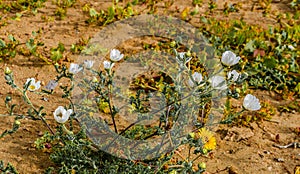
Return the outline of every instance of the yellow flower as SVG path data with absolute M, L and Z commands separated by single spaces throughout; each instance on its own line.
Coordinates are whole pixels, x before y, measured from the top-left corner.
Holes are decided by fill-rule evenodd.
M 216 148 L 216 139 L 213 134 L 213 133 L 208 130 L 205 128 L 201 128 L 198 133 L 199 139 L 200 137 L 202 141 L 204 145 L 203 144 L 203 149 L 210 150 L 208 151 L 213 150 Z
M 105 114 L 109 114 L 110 112 L 109 103 L 104 101 L 103 98 L 98 104 L 98 106 L 100 110 L 101 111 L 105 113 Z

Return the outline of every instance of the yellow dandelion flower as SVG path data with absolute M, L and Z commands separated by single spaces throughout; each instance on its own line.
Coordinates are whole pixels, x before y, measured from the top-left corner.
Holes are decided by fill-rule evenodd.
M 200 137 L 202 141 L 204 145 L 203 144 L 203 149 L 210 150 L 208 151 L 213 150 L 216 148 L 216 139 L 211 131 L 210 131 L 205 128 L 201 128 L 198 133 L 199 139 Z

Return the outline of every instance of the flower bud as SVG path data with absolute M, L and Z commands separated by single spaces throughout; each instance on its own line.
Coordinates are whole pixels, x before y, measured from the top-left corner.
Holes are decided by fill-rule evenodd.
M 5 74 L 8 75 L 12 73 L 12 72 L 9 67 L 6 67 L 5 70 Z
M 15 124 L 18 125 L 22 124 L 21 123 L 20 121 L 16 120 L 15 119 Z
M 203 150 L 202 148 L 202 152 L 205 156 L 208 152 L 208 150 L 204 148 Z
M 193 139 L 195 138 L 195 134 L 196 133 L 192 132 L 188 134 L 190 135 L 189 136 Z
M 13 99 L 12 98 L 11 96 L 7 96 L 5 100 L 5 102 L 9 102 Z
M 187 57 L 191 57 L 192 56 L 190 51 L 187 51 L 186 54 Z
M 95 77 L 93 77 L 92 81 L 93 83 L 97 83 L 98 81 L 99 80 Z
M 206 169 L 206 163 L 202 162 L 200 163 L 198 163 L 198 167 L 201 169 Z
M 173 48 L 176 46 L 176 41 L 172 41 L 171 43 L 170 41 L 170 47 Z
M 54 64 L 55 68 L 59 68 L 59 64 L 57 62 Z

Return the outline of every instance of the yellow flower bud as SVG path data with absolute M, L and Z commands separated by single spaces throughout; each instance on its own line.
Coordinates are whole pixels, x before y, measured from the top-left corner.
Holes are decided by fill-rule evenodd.
M 202 148 L 202 152 L 205 156 L 208 152 L 208 150 L 204 148 L 203 150 Z
M 172 48 L 176 46 L 176 41 L 172 41 L 171 43 L 170 41 L 170 47 Z
M 187 57 L 191 57 L 191 52 L 189 51 L 187 51 L 186 54 Z
M 20 121 L 16 120 L 15 119 L 15 124 L 18 125 L 22 124 L 21 123 Z
M 93 83 L 97 83 L 98 81 L 99 80 L 95 77 L 93 77 L 92 81 Z
M 206 169 L 206 163 L 202 162 L 200 163 L 198 163 L 198 167 L 202 169 Z
M 8 75 L 12 73 L 12 72 L 9 67 L 6 67 L 5 70 L 5 74 Z
M 192 132 L 188 134 L 190 135 L 189 136 L 193 139 L 195 138 L 195 134 L 196 133 Z

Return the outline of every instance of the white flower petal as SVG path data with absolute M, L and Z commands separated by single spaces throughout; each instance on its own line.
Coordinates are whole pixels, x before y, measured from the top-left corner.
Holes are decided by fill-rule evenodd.
M 194 82 L 196 82 L 198 85 L 202 80 L 203 78 L 201 73 L 195 72 L 194 72 L 192 76 L 193 80 L 191 79 L 190 78 L 188 82 L 189 86 L 193 87 L 194 86 Z
M 39 80 L 37 83 L 35 83 L 36 90 L 40 88 L 41 87 L 40 82 Z
M 27 85 L 30 81 L 31 84 L 32 82 L 35 83 L 35 79 L 33 78 L 28 78 L 26 82 Z
M 250 94 L 247 94 L 244 99 L 243 103 L 243 107 L 248 110 L 251 111 L 255 111 L 260 109 L 261 108 L 260 104 L 259 99 L 258 99 L 254 96 Z
M 227 88 L 226 82 L 224 77 L 222 76 L 220 76 L 216 75 L 217 76 L 213 76 L 211 79 L 211 84 L 214 89 L 223 90 Z
M 64 107 L 60 106 L 54 111 L 53 116 L 54 114 L 54 119 L 59 123 L 65 123 L 69 118 L 73 111 L 70 109 L 67 111 Z
M 92 67 L 94 63 L 94 61 L 90 60 L 85 60 L 84 63 L 85 67 L 89 69 L 92 68 Z
M 227 73 L 227 77 L 228 79 L 232 79 L 233 81 L 237 81 L 240 76 L 240 74 L 235 70 L 233 70 Z
M 33 91 L 38 90 L 40 87 L 40 81 L 36 82 L 35 83 L 35 79 L 33 78 L 28 78 L 25 84 L 28 85 L 28 90 L 32 92 Z M 29 83 L 31 84 L 28 84 Z
M 50 90 L 54 90 L 55 88 L 58 84 L 59 83 L 54 80 L 50 80 L 46 86 L 45 88 L 50 91 Z
M 69 116 L 73 113 L 72 109 L 69 109 L 68 108 L 67 113 Z
M 114 62 L 120 61 L 123 57 L 125 55 L 121 54 L 121 52 L 120 51 L 116 49 L 112 49 L 110 53 L 110 57 L 111 61 L 116 61 Z
M 234 65 L 238 63 L 240 59 L 240 57 L 237 57 L 233 52 L 229 51 L 225 51 L 222 55 L 221 61 L 224 65 L 229 66 L 229 67 Z
M 69 69 L 69 73 L 74 74 L 76 74 L 82 70 L 83 68 L 78 65 L 79 64 L 71 63 Z
M 191 78 L 190 80 L 189 78 L 188 83 L 188 84 L 190 87 L 194 87 L 194 83 Z
M 293 45 L 288 45 L 288 48 L 293 51 L 294 49 L 295 51 L 295 47 L 291 46 Z
M 176 57 L 177 62 L 182 66 L 183 65 L 184 65 L 189 62 L 192 58 L 193 57 L 186 57 L 186 52 L 179 52 L 177 56 Z
M 103 64 L 104 65 L 104 69 L 111 69 L 114 65 L 115 64 L 109 61 L 104 61 Z

